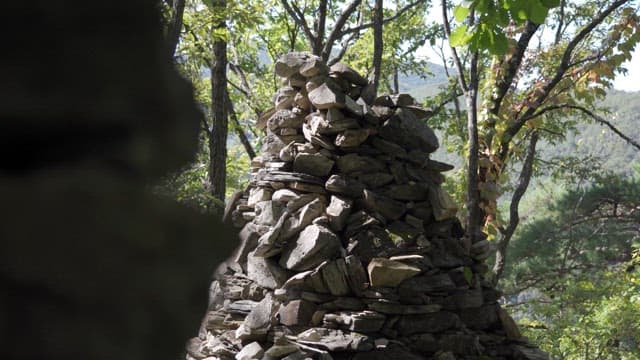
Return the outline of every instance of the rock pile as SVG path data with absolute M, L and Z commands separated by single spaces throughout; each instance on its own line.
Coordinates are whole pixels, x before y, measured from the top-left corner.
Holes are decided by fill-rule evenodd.
M 199 335 L 190 342 L 188 358 L 229 359 L 546 359 L 545 355 L 522 339 L 512 318 L 497 304 L 498 292 L 482 276 L 488 270 L 483 261 L 492 251 L 486 239 L 470 244 L 463 236 L 463 229 L 455 216 L 457 207 L 442 188 L 443 174 L 453 167 L 429 158 L 439 145 L 433 131 L 425 123 L 431 112 L 418 106 L 410 96 L 404 94 L 379 97 L 369 103 L 363 99 L 370 90 L 366 79 L 342 62 L 330 67 L 309 53 L 291 53 L 278 60 L 274 68 L 285 84 L 274 97 L 274 107 L 261 118 L 260 124 L 266 131 L 261 154 L 252 161 L 252 181 L 246 193 L 233 205 L 232 221 L 240 228 L 240 245 L 211 288 L 211 305 Z

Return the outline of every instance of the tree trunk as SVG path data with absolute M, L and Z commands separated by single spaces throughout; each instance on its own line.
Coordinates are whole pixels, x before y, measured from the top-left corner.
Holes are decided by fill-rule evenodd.
M 183 22 L 183 16 L 185 5 L 185 0 L 174 0 L 171 4 L 171 16 L 167 25 L 166 40 L 169 54 L 172 58 L 175 53 L 178 44 Z
M 210 161 L 209 166 L 209 178 L 211 186 L 211 192 L 214 197 L 224 202 L 225 197 L 226 163 L 227 150 L 226 145 L 228 129 L 227 110 L 227 80 L 226 76 L 227 58 L 226 54 L 227 48 L 227 42 L 221 39 L 216 39 L 213 44 L 211 71 L 212 101 L 211 109 L 212 119 L 212 124 L 211 135 L 209 138 Z M 214 5 L 217 11 L 224 11 L 226 4 L 226 0 L 215 0 Z M 219 30 L 226 28 L 226 22 L 223 20 L 214 27 Z
M 466 105 L 468 110 L 467 115 L 467 124 L 469 141 L 468 162 L 467 207 L 468 211 L 467 228 L 467 232 L 472 242 L 481 234 L 481 225 L 483 220 L 483 216 L 479 204 L 479 191 L 478 168 L 479 146 L 477 120 L 478 111 L 477 106 L 478 74 L 477 66 L 478 60 L 478 54 L 476 51 L 472 56 L 470 67 L 469 81 L 468 88 L 465 92 Z
M 373 32 L 374 38 L 373 61 L 372 77 L 369 82 L 373 88 L 372 92 L 375 98 L 378 92 L 379 83 L 381 74 L 382 59 L 383 51 L 383 0 L 376 0 L 375 3 L 373 18 Z

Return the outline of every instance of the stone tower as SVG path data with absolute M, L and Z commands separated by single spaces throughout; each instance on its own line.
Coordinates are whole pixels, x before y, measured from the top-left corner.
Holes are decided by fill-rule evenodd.
M 439 145 L 435 134 L 426 124 L 431 113 L 405 94 L 382 96 L 368 102 L 364 100 L 371 91 L 365 78 L 341 62 L 330 67 L 310 53 L 290 53 L 276 61 L 275 70 L 284 82 L 274 97 L 274 107 L 262 116 L 258 126 L 266 130 L 262 151 L 251 163 L 252 178 L 249 187 L 233 205 L 230 219 L 241 229 L 238 248 L 212 284 L 209 309 L 198 337 L 190 340 L 188 359 L 491 359 L 548 359 L 546 355 L 522 338 L 513 320 L 498 304 L 499 293 L 483 278 L 488 268 L 482 261 L 492 253 L 488 240 L 469 243 L 456 216 L 457 207 L 442 188 L 443 173 L 454 167 L 429 158 Z

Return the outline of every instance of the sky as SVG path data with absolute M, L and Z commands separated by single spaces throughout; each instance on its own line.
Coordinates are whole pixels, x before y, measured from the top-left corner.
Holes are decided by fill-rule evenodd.
M 628 69 L 628 73 L 626 76 L 620 75 L 617 76 L 614 82 L 614 88 L 618 90 L 631 91 L 640 91 L 640 46 L 636 46 L 635 50 L 633 54 L 633 58 L 628 62 L 623 65 Z

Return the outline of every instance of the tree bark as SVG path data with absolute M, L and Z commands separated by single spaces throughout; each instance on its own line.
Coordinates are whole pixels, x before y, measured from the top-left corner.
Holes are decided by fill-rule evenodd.
M 533 132 L 531 137 L 524 162 L 522 167 L 517 186 L 513 194 L 510 205 L 510 214 L 509 223 L 506 229 L 500 229 L 501 237 L 497 243 L 496 258 L 493 269 L 493 278 L 492 280 L 494 287 L 502 276 L 506 262 L 507 248 L 512 237 L 519 223 L 519 204 L 529 185 L 530 180 L 532 176 L 534 159 L 536 151 L 536 147 L 538 139 L 538 132 Z
M 166 40 L 169 54 L 172 58 L 174 56 L 179 40 L 183 22 L 183 16 L 185 5 L 185 0 L 174 0 L 170 3 L 171 7 L 171 16 L 167 25 Z
M 211 108 L 212 120 L 211 136 L 209 138 L 210 161 L 209 166 L 209 178 L 211 186 L 211 192 L 214 197 L 224 202 L 225 197 L 226 165 L 227 150 L 226 146 L 228 130 L 227 109 L 227 79 L 226 75 L 227 61 L 227 44 L 225 40 L 221 39 L 216 39 L 213 44 L 211 70 L 212 102 Z M 226 0 L 215 0 L 214 4 L 216 11 L 224 11 L 226 6 Z M 226 28 L 226 21 L 222 20 L 221 22 L 215 25 L 215 29 L 222 29 Z
M 472 243 L 480 236 L 483 217 L 480 207 L 479 180 L 478 172 L 479 166 L 479 151 L 478 128 L 477 124 L 478 120 L 477 98 L 478 84 L 478 71 L 477 67 L 478 61 L 478 52 L 472 54 L 470 67 L 468 88 L 465 92 L 465 96 L 467 108 L 467 125 L 469 146 L 468 155 L 468 168 L 467 199 L 468 218 L 467 219 L 467 233 L 470 238 Z
M 383 49 L 384 44 L 383 43 L 383 0 L 376 0 L 375 2 L 373 18 L 373 34 L 374 38 L 373 61 L 372 77 L 369 82 L 373 88 L 372 92 L 375 98 L 378 92 L 379 83 L 381 72 Z

